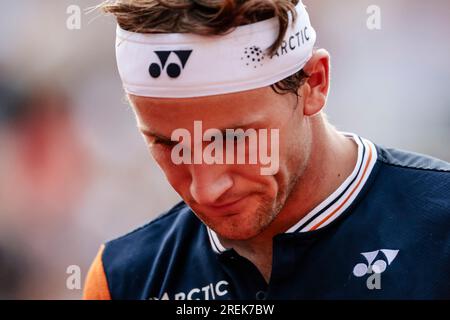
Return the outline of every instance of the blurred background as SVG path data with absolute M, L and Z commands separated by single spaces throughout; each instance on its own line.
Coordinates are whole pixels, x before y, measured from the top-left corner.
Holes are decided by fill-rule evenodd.
M 21 0 L 4 2 L 0 15 L 0 299 L 80 299 L 83 290 L 67 286 L 67 268 L 72 265 L 80 266 L 82 282 L 101 243 L 123 234 L 147 222 L 176 203 L 179 199 L 149 155 L 135 124 L 132 112 L 125 102 L 114 57 L 115 21 L 97 11 L 86 14 L 87 8 L 97 5 L 100 1 L 80 0 Z M 379 144 L 420 152 L 450 161 L 450 94 L 447 86 L 450 82 L 450 46 L 448 34 L 450 27 L 450 2 L 443 0 L 345 0 L 305 0 L 318 35 L 318 46 L 328 49 L 332 57 L 332 79 L 331 94 L 326 111 L 330 119 L 340 130 L 354 132 Z M 381 9 L 381 30 L 371 30 L 366 26 L 370 15 L 366 11 L 371 4 Z M 66 25 L 73 12 L 73 5 L 81 9 L 81 28 L 72 30 Z

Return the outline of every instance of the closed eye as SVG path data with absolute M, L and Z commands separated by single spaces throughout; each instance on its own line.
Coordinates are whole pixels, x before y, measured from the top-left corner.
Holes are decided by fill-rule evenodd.
M 179 142 L 173 141 L 170 138 L 161 136 L 157 134 L 152 133 L 145 130 L 141 130 L 142 134 L 144 135 L 150 146 L 155 146 L 157 145 L 165 147 L 172 147 L 174 146 Z
M 159 137 L 155 137 L 151 143 L 151 145 L 160 145 L 166 147 L 174 147 L 178 142 L 170 140 L 158 138 Z

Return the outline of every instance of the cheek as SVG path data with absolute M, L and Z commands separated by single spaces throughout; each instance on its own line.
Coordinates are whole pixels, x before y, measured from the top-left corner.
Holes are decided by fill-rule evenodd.
M 298 170 L 301 165 L 309 156 L 309 147 L 311 140 L 310 134 L 307 127 L 299 118 L 294 117 L 293 121 L 287 126 L 280 131 L 280 162 L 289 169 L 289 171 Z
M 232 170 L 230 174 L 232 174 L 234 183 L 234 192 L 239 194 L 252 193 L 256 193 L 263 196 L 264 198 L 271 199 L 276 197 L 280 187 L 278 181 L 278 176 L 280 173 L 279 171 L 277 175 L 261 175 L 261 166 L 257 165 L 235 165 Z
M 149 146 L 149 150 L 152 156 L 155 160 L 160 166 L 161 168 L 164 164 L 164 166 L 172 164 L 171 159 L 171 150 L 165 147 L 155 146 Z

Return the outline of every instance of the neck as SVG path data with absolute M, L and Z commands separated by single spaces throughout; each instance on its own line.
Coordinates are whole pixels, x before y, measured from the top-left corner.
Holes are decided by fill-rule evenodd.
M 300 220 L 338 188 L 352 172 L 357 160 L 357 146 L 352 140 L 345 137 L 334 129 L 320 114 L 311 118 L 311 148 L 309 160 L 305 170 L 293 189 L 283 208 L 268 228 L 253 238 L 244 240 L 235 240 L 221 239 L 226 247 L 231 247 L 242 256 L 247 258 L 255 264 L 267 282 L 269 281 L 272 265 L 273 236 L 283 233 Z

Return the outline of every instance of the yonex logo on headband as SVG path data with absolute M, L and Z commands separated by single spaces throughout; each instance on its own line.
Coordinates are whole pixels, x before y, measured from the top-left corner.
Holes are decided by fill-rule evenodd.
M 167 74 L 170 78 L 177 78 L 181 73 L 181 71 L 185 66 L 193 50 L 175 50 L 173 51 L 154 51 L 159 60 L 159 63 L 151 63 L 149 67 L 149 72 L 152 78 L 159 78 L 162 72 L 162 71 L 166 70 Z M 176 63 L 169 63 L 166 69 L 166 64 L 171 53 L 174 53 L 178 58 L 182 66 Z

